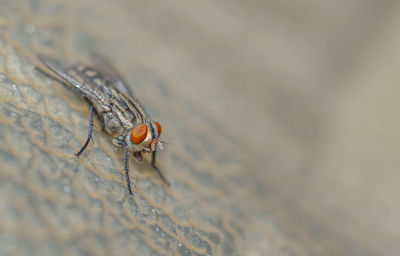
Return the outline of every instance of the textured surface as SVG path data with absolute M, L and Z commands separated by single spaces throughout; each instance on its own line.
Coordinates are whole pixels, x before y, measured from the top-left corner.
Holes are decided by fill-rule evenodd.
M 49 6 L 32 2 L 31 5 L 8 5 L 3 17 L 4 32 L 1 37 L 1 129 L 1 185 L 2 213 L 0 245 L 0 253 L 5 254 L 12 252 L 40 255 L 76 254 L 107 255 L 167 255 L 171 254 L 188 255 L 241 255 L 239 243 L 243 239 L 245 224 L 249 220 L 238 206 L 234 195 L 239 192 L 235 187 L 245 185 L 238 177 L 239 158 L 235 153 L 236 144 L 199 108 L 194 108 L 185 100 L 179 100 L 163 81 L 159 80 L 155 73 L 137 68 L 130 74 L 129 79 L 138 95 L 148 96 L 144 100 L 152 112 L 165 126 L 164 139 L 172 143 L 159 158 L 160 164 L 171 183 L 171 189 L 166 189 L 148 165 L 134 165 L 133 181 L 135 198 L 128 198 L 122 167 L 122 153 L 111 144 L 110 138 L 97 128 L 94 142 L 78 161 L 73 155 L 79 148 L 87 132 L 87 106 L 83 100 L 35 70 L 35 51 L 50 51 L 57 56 L 67 57 L 52 45 L 62 46 L 61 42 L 69 37 L 81 46 L 90 47 L 93 43 L 86 31 L 75 31 L 75 26 L 70 28 L 73 36 L 64 32 L 68 27 L 56 20 L 58 15 L 65 13 Z M 92 13 L 89 9 L 73 15 L 87 16 Z M 14 17 L 19 13 L 22 17 Z
M 399 207 L 394 195 L 398 195 L 400 129 L 398 94 L 399 39 L 397 35 L 400 8 L 395 1 L 293 1 L 170 1 L 67 1 L 34 0 L 28 1 L 0 1 L 0 255 L 363 255 L 398 255 L 400 234 Z M 79 160 L 73 156 L 87 137 L 88 107 L 78 96 L 34 69 L 39 63 L 35 57 L 37 51 L 75 62 L 87 62 L 90 49 L 95 49 L 111 58 L 154 118 L 163 124 L 163 139 L 169 142 L 158 160 L 172 187 L 166 188 L 147 163 L 139 164 L 131 161 L 135 198 L 128 198 L 123 172 L 123 152 L 113 146 L 108 136 L 96 128 L 93 142 Z

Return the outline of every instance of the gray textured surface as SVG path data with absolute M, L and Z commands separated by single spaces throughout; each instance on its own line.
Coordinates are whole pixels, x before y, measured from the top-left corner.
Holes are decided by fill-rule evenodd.
M 0 255 L 368 255 L 398 255 L 400 234 L 398 194 L 399 141 L 398 94 L 399 39 L 397 35 L 400 8 L 395 1 L 364 1 L 360 0 L 325 2 L 313 1 L 169 1 L 0 1 L 0 236 Z M 131 161 L 135 198 L 128 198 L 122 168 L 122 152 L 113 147 L 109 137 L 96 128 L 95 141 L 79 160 L 73 156 L 86 138 L 89 108 L 76 95 L 34 70 L 36 51 L 73 61 L 87 61 L 87 53 L 93 48 L 110 57 L 155 119 L 163 125 L 163 140 L 170 142 L 158 160 L 171 184 L 167 189 L 147 164 L 138 165 Z

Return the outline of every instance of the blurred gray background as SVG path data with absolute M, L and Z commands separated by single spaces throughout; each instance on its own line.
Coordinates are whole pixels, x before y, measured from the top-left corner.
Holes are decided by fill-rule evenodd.
M 21 125 L 5 112 L 0 116 L 2 140 L 11 143 L 2 145 L 1 175 L 0 250 L 4 255 L 34 253 L 40 255 L 58 253 L 82 255 L 116 254 L 165 255 L 396 255 L 400 253 L 399 155 L 400 151 L 399 82 L 400 50 L 400 4 L 396 1 L 349 0 L 331 1 L 236 1 L 185 1 L 181 0 L 157 1 L 55 1 L 0 1 L 0 72 L 0 97 L 3 109 L 15 108 L 14 112 L 31 120 L 27 112 L 31 111 L 52 120 L 54 127 L 67 127 L 74 138 L 64 153 L 54 153 L 52 143 L 27 142 L 33 150 L 20 153 L 18 140 L 24 137 L 12 135 Z M 122 222 L 122 229 L 141 229 L 135 235 L 138 241 L 144 241 L 141 253 L 120 244 L 112 225 L 107 229 L 102 224 L 93 229 L 87 221 L 78 222 L 82 236 L 107 233 L 105 240 L 74 241 L 75 226 L 58 236 L 58 222 L 63 223 L 64 213 L 45 208 L 38 219 L 53 216 L 51 221 L 31 226 L 30 213 L 38 207 L 59 200 L 57 194 L 47 197 L 48 189 L 36 190 L 36 180 L 25 172 L 31 165 L 18 159 L 29 159 L 38 147 L 52 158 L 63 158 L 78 170 L 79 177 L 73 176 L 73 192 L 95 178 L 80 179 L 92 170 L 101 183 L 104 177 L 116 183 L 122 206 L 110 206 L 115 199 L 113 189 L 103 193 L 101 187 L 80 199 L 79 193 L 57 202 L 72 202 L 86 211 L 94 198 L 117 217 L 119 211 L 130 212 L 131 206 L 124 189 L 122 172 L 96 171 L 105 159 L 95 152 L 104 152 L 114 160 L 111 170 L 121 170 L 122 153 L 110 150 L 109 138 L 98 129 L 95 137 L 99 142 L 89 147 L 84 166 L 71 156 L 85 139 L 88 110 L 78 97 L 34 71 L 36 52 L 44 52 L 72 62 L 88 61 L 87 54 L 93 48 L 110 57 L 154 115 L 165 127 L 165 140 L 175 144 L 166 148 L 160 159 L 173 186 L 166 192 L 155 176 L 146 172 L 137 174 L 136 185 L 148 188 L 138 192 L 149 205 L 155 205 L 178 226 L 189 228 L 204 243 L 200 243 L 187 230 L 181 234 L 168 233 L 171 246 L 157 247 L 160 242 L 151 233 L 153 226 L 167 227 L 162 218 L 149 222 L 142 213 Z M 38 201 L 34 205 L 20 203 L 25 194 L 15 196 L 9 186 L 14 183 L 19 190 L 26 186 Z M 56 102 L 44 101 L 43 112 L 33 100 L 36 94 L 26 92 L 30 88 L 35 88 L 39 94 L 62 99 Z M 173 210 L 165 200 L 150 200 L 155 192 L 173 197 L 179 207 Z M 46 162 L 37 164 L 37 170 L 47 169 Z M 214 218 L 219 220 L 213 229 L 208 221 Z M 20 130 L 21 134 L 34 127 L 29 124 Z M 192 167 L 200 169 L 192 173 L 184 171 Z M 101 242 L 106 250 L 95 251 Z M 18 246 L 21 240 L 32 247 Z M 41 233 L 40 242 L 31 237 Z M 81 249 L 69 251 L 71 244 Z M 14 89 L 25 95 L 25 102 Z M 43 241 L 55 237 L 50 245 Z M 215 233 L 216 240 L 206 234 Z M 192 202 L 202 205 L 198 210 Z M 22 175 L 29 180 L 21 183 Z M 18 207 L 11 211 L 14 202 Z

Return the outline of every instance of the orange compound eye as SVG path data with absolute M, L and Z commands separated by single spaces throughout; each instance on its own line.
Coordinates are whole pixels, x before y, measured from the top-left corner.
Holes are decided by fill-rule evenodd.
M 154 123 L 156 127 L 158 135 L 159 137 L 161 135 L 162 129 L 160 124 L 156 121 L 154 121 Z
M 140 124 L 138 125 L 132 129 L 130 136 L 130 141 L 134 144 L 139 144 L 144 141 L 144 140 L 147 136 L 148 130 L 147 126 L 144 124 Z

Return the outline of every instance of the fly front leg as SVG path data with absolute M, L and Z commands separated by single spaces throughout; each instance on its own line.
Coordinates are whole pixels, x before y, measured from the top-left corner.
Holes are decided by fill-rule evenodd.
M 160 170 L 155 164 L 156 158 L 156 151 L 153 151 L 152 154 L 152 159 L 151 164 L 152 166 L 156 171 L 165 184 L 166 184 L 169 188 L 170 184 Z
M 131 187 L 129 173 L 129 150 L 128 146 L 125 146 L 125 165 L 124 167 L 126 179 L 128 190 L 130 196 L 133 196 L 133 194 L 131 190 Z
M 87 148 L 89 142 L 92 138 L 93 130 L 93 120 L 94 108 L 91 104 L 90 106 L 90 111 L 89 126 L 88 135 L 86 140 L 84 144 L 81 149 L 80 149 L 78 153 L 75 154 L 76 157 L 79 157 L 82 152 Z

